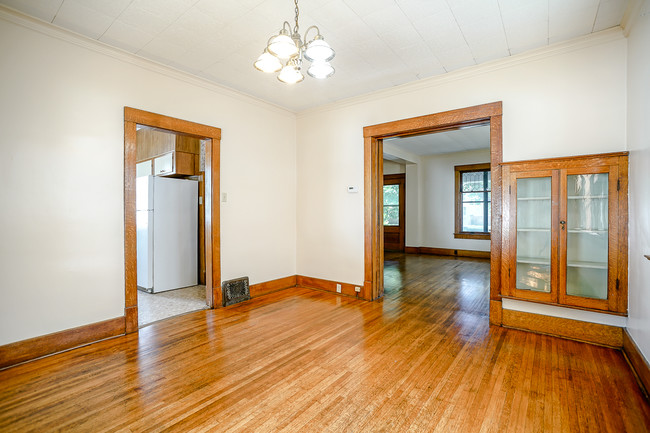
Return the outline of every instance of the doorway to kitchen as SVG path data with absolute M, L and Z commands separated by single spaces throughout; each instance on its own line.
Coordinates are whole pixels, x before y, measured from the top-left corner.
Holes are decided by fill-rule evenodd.
M 137 331 L 139 326 L 162 318 L 205 307 L 212 308 L 221 304 L 220 271 L 219 204 L 214 198 L 219 196 L 219 163 L 220 129 L 158 114 L 125 107 L 125 192 L 125 312 L 127 333 Z M 168 304 L 175 299 L 177 305 L 163 314 L 151 314 L 144 308 L 164 309 L 160 304 Z

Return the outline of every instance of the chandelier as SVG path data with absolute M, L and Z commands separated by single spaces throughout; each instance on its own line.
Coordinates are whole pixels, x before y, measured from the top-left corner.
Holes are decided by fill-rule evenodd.
M 277 77 L 282 83 L 293 84 L 302 81 L 304 77 L 301 71 L 304 59 L 310 62 L 307 72 L 310 76 L 319 79 L 324 79 L 334 74 L 334 69 L 328 62 L 333 59 L 335 52 L 323 38 L 317 26 L 309 26 L 302 39 L 299 33 L 299 26 L 298 22 L 299 16 L 298 0 L 294 0 L 295 6 L 295 25 L 292 30 L 289 23 L 285 21 L 279 33 L 268 40 L 266 47 L 254 64 L 255 68 L 263 72 L 272 73 L 280 71 Z M 313 28 L 317 34 L 308 42 L 307 36 Z

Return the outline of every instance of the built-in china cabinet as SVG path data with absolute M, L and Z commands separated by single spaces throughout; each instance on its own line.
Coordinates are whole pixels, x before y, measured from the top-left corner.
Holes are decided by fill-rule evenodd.
M 502 163 L 503 195 L 502 296 L 505 297 L 619 314 L 627 314 L 627 177 L 628 153 L 607 154 L 507 163 Z

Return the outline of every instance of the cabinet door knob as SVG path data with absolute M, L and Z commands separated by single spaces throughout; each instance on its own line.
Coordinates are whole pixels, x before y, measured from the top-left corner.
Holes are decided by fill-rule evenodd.
M 561 229 L 564 230 L 565 228 L 565 224 L 567 223 L 563 220 L 561 221 L 560 222 L 561 226 L 562 225 Z

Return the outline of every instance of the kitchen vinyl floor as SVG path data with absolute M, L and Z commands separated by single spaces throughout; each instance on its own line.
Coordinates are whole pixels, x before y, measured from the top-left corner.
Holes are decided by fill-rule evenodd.
M 199 285 L 184 288 L 152 294 L 138 290 L 138 321 L 139 327 L 164 319 L 186 313 L 208 308 L 205 297 L 205 285 Z

